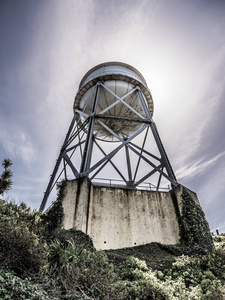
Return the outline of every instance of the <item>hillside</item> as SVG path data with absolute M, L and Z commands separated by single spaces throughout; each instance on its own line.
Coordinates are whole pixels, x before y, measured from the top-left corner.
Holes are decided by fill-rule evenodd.
M 96 251 L 90 238 L 81 232 L 73 230 L 63 230 L 59 228 L 60 220 L 62 213 L 59 202 L 57 210 L 43 215 L 29 209 L 23 203 L 16 205 L 0 200 L 0 299 L 118 299 L 225 299 L 224 285 L 225 275 L 225 235 L 214 237 L 215 248 L 208 250 L 194 244 L 164 245 L 156 243 L 116 250 Z

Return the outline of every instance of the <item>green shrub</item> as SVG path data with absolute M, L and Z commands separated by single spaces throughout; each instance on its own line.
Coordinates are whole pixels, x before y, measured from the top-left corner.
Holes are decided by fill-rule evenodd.
M 214 236 L 213 238 L 214 244 L 217 249 L 224 250 L 225 248 L 225 237 L 224 235 L 220 235 L 218 236 Z
M 176 281 L 177 279 L 182 278 L 186 289 L 198 288 L 200 294 L 202 299 L 215 299 L 213 296 L 216 296 L 217 299 L 223 299 L 222 292 L 222 285 L 224 281 L 224 271 L 225 266 L 219 264 L 220 260 L 215 254 L 210 253 L 202 256 L 191 257 L 182 255 L 183 256 L 178 257 L 170 270 L 165 271 L 165 278 L 166 280 L 170 279 Z
M 18 300 L 22 299 L 27 300 L 42 300 L 53 299 L 48 296 L 47 292 L 43 290 L 42 286 L 41 286 L 37 284 L 31 284 L 29 280 L 27 279 L 22 280 L 22 279 L 16 276 L 11 272 L 0 269 L 0 299 L 4 300 L 9 299 Z M 57 299 L 56 297 L 55 300 Z
M 112 294 L 113 298 L 110 299 L 114 299 L 118 300 L 129 299 L 134 299 L 132 300 L 141 299 L 146 299 L 150 300 L 153 299 L 160 300 L 164 300 L 169 299 L 166 295 L 166 294 L 163 290 L 163 286 L 156 282 L 151 280 L 137 280 L 133 281 L 125 280 L 117 281 L 113 286 Z
M 4 159 L 2 162 L 2 166 L 4 169 L 2 173 L 0 175 L 0 195 L 2 195 L 10 189 L 11 189 L 12 185 L 12 178 L 13 174 L 11 170 L 9 168 L 11 167 L 12 163 L 13 162 L 9 159 Z
M 0 265 L 5 266 L 16 272 L 17 275 L 23 276 L 34 275 L 40 272 L 41 268 L 46 264 L 46 254 L 47 246 L 42 242 L 38 236 L 30 231 L 26 224 L 22 223 L 18 223 L 11 218 L 5 217 L 0 220 Z
M 63 213 L 62 199 L 64 195 L 65 189 L 67 183 L 66 180 L 64 180 L 57 184 L 57 198 L 55 202 L 53 204 L 45 213 L 41 214 L 41 219 L 42 235 L 44 235 L 49 241 L 51 238 L 52 232 L 55 230 L 60 228 L 62 223 Z
M 205 215 L 202 209 L 193 199 L 187 189 L 183 187 L 181 196 L 182 202 L 182 213 L 181 217 L 182 223 L 182 227 L 181 238 L 182 242 L 186 242 L 190 245 L 196 244 L 203 248 L 208 249 L 214 248 L 213 242 L 211 234 L 208 223 L 205 217 Z
M 106 255 L 100 251 L 91 251 L 81 248 L 70 242 L 66 245 L 61 244 L 59 241 L 54 241 L 49 248 L 49 268 L 51 275 L 61 279 L 60 280 L 62 287 L 66 292 L 68 297 L 69 295 L 73 299 L 82 299 L 80 298 L 74 298 L 82 295 L 86 297 L 97 297 L 99 299 L 110 299 L 111 291 L 111 284 L 115 281 L 116 277 L 113 266 L 109 263 Z
M 69 243 L 67 242 L 71 242 L 77 245 L 79 245 L 79 247 L 87 249 L 91 251 L 95 251 L 95 246 L 94 248 L 93 242 L 89 235 L 86 234 L 79 230 L 71 229 L 67 230 L 63 229 L 57 229 L 52 232 L 51 237 L 52 240 L 56 240 L 60 241 L 60 243 L 66 246 Z

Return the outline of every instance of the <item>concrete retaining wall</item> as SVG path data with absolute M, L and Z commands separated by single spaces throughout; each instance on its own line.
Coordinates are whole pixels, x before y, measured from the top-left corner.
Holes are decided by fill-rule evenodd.
M 175 199 L 178 198 L 181 192 L 181 185 L 174 190 L 177 197 L 172 197 L 170 192 L 164 192 L 144 191 L 121 188 L 93 186 L 87 178 L 83 178 L 78 180 L 68 181 L 63 202 L 64 215 L 62 227 L 66 229 L 74 228 L 88 234 L 93 240 L 94 245 L 98 249 L 113 249 L 145 244 L 152 242 L 159 242 L 163 244 L 176 244 L 179 240 L 179 226 L 177 214 L 181 211 L 181 203 Z M 193 197 L 198 203 L 197 195 L 191 191 Z

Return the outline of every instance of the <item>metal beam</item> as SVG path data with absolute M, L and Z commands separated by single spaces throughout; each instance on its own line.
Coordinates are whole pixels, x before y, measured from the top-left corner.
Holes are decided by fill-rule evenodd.
M 157 191 L 158 191 L 160 184 L 162 176 L 162 174 L 160 174 L 158 180 L 157 187 Z M 163 167 L 162 170 L 163 172 Z
M 77 121 L 77 126 L 76 124 L 77 129 L 75 132 L 73 129 L 73 132 L 68 140 L 64 146 L 64 150 L 67 146 L 68 148 L 69 143 L 70 145 L 74 139 L 78 136 L 81 131 L 81 130 L 85 132 L 85 128 L 87 125 L 89 121 L 89 118 L 87 118 L 83 124 L 82 122 L 82 126 L 79 122 L 78 124 L 79 121 Z M 85 133 L 83 133 L 82 138 L 84 134 Z
M 142 94 L 140 90 L 138 92 L 140 98 L 145 112 L 147 117 L 148 118 L 153 121 L 150 124 L 151 129 L 157 145 L 162 158 L 162 160 L 169 176 L 171 177 L 173 184 L 173 185 L 177 185 L 178 184 L 174 173 L 163 145 L 161 140 L 156 126 L 152 119 L 152 117 L 147 107 L 146 103 Z
M 143 160 L 144 160 L 154 168 L 160 173 L 162 173 L 162 175 L 170 181 L 173 185 L 177 185 L 177 182 L 172 178 L 163 172 L 154 164 L 141 154 L 135 149 L 130 145 L 128 143 L 128 147 L 134 152 L 138 155 L 140 155 Z
M 127 145 L 125 145 L 125 151 L 126 155 L 127 167 L 128 172 L 129 184 L 132 184 L 132 175 L 131 164 L 130 159 L 129 150 Z
M 103 163 L 110 158 L 111 158 L 123 147 L 127 144 L 138 135 L 145 129 L 147 125 L 145 125 L 140 129 L 138 131 L 125 141 L 122 142 L 120 146 L 119 146 L 115 149 L 112 151 L 106 156 L 100 160 L 87 171 L 80 174 L 82 177 L 87 175 L 89 174 L 99 166 Z
M 121 139 L 119 135 L 118 135 L 111 129 L 105 124 L 101 121 L 99 120 L 97 120 L 98 122 L 99 123 L 109 132 L 116 137 L 119 141 L 123 141 L 122 138 Z
M 170 180 L 172 184 L 176 186 L 178 184 L 174 173 L 171 166 L 168 158 L 164 148 L 157 130 L 156 126 L 154 122 L 153 121 L 150 125 L 151 129 L 157 145 L 162 158 L 163 163 L 166 169 L 168 174 L 172 180 L 172 181 Z
M 136 187 L 137 186 L 147 179 L 148 178 L 157 172 L 157 171 L 158 170 L 154 169 L 152 170 L 143 177 L 137 182 L 136 182 L 134 186 Z M 160 165 L 157 167 L 159 168 L 162 166 Z
M 96 114 L 95 117 L 97 119 L 112 119 L 122 121 L 126 121 L 135 122 L 147 124 L 150 124 L 152 121 L 148 119 L 131 118 L 126 117 L 122 117 L 107 115 Z
M 140 150 L 141 150 L 141 154 L 142 152 L 150 156 L 156 160 L 161 161 L 161 158 L 158 157 L 148 151 L 144 149 L 143 150 L 143 146 L 142 148 L 131 142 L 130 143 L 130 144 Z
M 114 93 L 108 88 L 103 84 L 101 82 L 100 84 L 113 95 L 121 102 L 126 106 L 132 111 L 136 114 L 142 119 L 144 119 L 144 117 L 140 114 L 127 103 L 122 99 L 125 98 L 126 98 L 129 93 L 128 93 L 121 98 Z M 114 104 L 113 102 L 113 105 L 111 105 L 112 107 L 118 103 L 118 102 L 117 100 Z M 136 89 L 137 89 L 136 87 L 133 91 Z M 105 110 L 107 109 L 104 110 L 106 111 L 109 109 Z
M 85 144 L 85 140 L 81 141 L 75 145 L 71 147 L 66 149 L 66 152 L 70 152 L 72 150 L 77 149 L 75 148 L 80 147 L 84 142 Z
M 126 179 L 116 166 L 111 160 L 112 159 L 109 159 L 109 163 L 111 163 L 111 164 L 123 180 L 123 181 L 127 183 L 127 180 Z M 94 139 L 94 141 L 97 146 L 103 154 L 105 156 L 107 155 L 103 149 L 101 147 L 96 141 L 96 139 Z M 91 179 L 95 177 L 97 174 L 94 174 L 91 178 Z
M 98 84 L 97 82 L 96 87 L 95 95 L 92 108 L 92 114 L 89 118 L 89 126 L 87 134 L 86 141 L 83 154 L 81 166 L 80 171 L 80 173 L 85 172 L 89 168 L 90 164 L 92 148 L 92 143 L 94 124 L 94 115 L 96 111 L 99 94 L 99 82 Z
M 99 113 L 102 114 L 114 107 L 116 105 L 124 99 L 131 94 L 136 90 L 137 90 L 137 87 L 136 87 L 132 90 L 126 94 L 124 96 L 120 97 L 117 95 L 103 84 L 101 82 L 101 84 L 103 87 L 104 88 L 113 95 L 114 95 L 117 100 L 118 101 L 116 101 L 109 106 L 108 106 L 103 110 Z
M 141 157 L 139 156 L 135 171 L 133 180 L 135 183 L 135 181 L 139 167 L 140 163 Z M 143 149 L 145 144 L 149 129 L 149 126 L 146 131 L 144 139 L 142 144 L 142 148 L 140 148 L 141 152 L 142 155 Z M 134 144 L 131 142 L 129 142 L 133 145 L 136 145 Z
M 63 150 L 64 146 L 67 142 L 73 129 L 76 118 L 76 115 L 74 114 L 73 118 L 66 136 L 62 147 L 55 166 L 46 190 L 44 194 L 44 196 L 40 207 L 39 210 L 41 213 L 44 209 L 50 192 L 55 178 L 60 164 L 62 160 L 63 154 Z
M 78 172 L 74 166 L 66 152 L 63 153 L 63 158 L 65 159 L 67 163 L 70 167 L 76 179 L 77 178 L 79 177 L 79 173 Z
M 152 120 L 152 118 L 148 108 L 145 100 L 139 87 L 138 90 L 138 94 L 141 101 L 142 105 L 143 108 L 147 118 L 151 120 Z

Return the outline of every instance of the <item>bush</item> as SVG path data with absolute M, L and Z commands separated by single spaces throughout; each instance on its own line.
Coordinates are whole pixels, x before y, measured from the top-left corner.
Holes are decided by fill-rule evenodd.
M 171 280 L 175 281 L 182 277 L 186 289 L 198 288 L 198 294 L 202 297 L 199 299 L 223 299 L 222 290 L 222 285 L 224 281 L 224 272 L 225 268 L 224 264 L 220 265 L 221 260 L 214 254 L 210 253 L 202 256 L 193 257 L 185 256 L 183 255 L 177 258 L 171 269 L 164 272 L 166 276 L 165 279 L 167 280 Z
M 63 212 L 62 199 L 64 195 L 65 189 L 67 182 L 66 180 L 63 180 L 57 184 L 57 198 L 56 200 L 50 208 L 43 214 L 41 214 L 41 221 L 42 235 L 49 241 L 51 240 L 52 232 L 53 232 L 61 227 L 63 215 Z
M 63 229 L 57 229 L 52 232 L 51 237 L 52 240 L 56 240 L 60 241 L 60 243 L 66 246 L 69 243 L 67 242 L 71 242 L 79 246 L 80 247 L 87 249 L 91 251 L 95 251 L 95 246 L 94 248 L 93 242 L 89 235 L 86 234 L 79 230 L 71 229 L 67 230 Z
M 0 265 L 5 266 L 16 272 L 16 274 L 23 277 L 37 274 L 46 263 L 47 256 L 46 255 L 46 251 L 47 247 L 45 243 L 41 242 L 39 237 L 35 234 L 30 231 L 26 224 L 14 222 L 12 218 L 7 217 L 0 219 Z
M 15 225 L 24 224 L 33 232 L 37 233 L 37 235 L 40 231 L 40 215 L 37 211 L 33 211 L 31 212 L 29 207 L 27 207 L 25 203 L 21 202 L 21 203 L 17 205 L 13 203 L 9 202 L 8 203 L 3 200 L 0 199 L 0 221 L 6 218 L 11 219 L 11 220 Z
M 208 223 L 205 217 L 205 215 L 202 209 L 193 199 L 187 190 L 183 187 L 181 196 L 182 200 L 182 217 L 181 215 L 182 227 L 181 238 L 182 242 L 187 242 L 190 246 L 196 244 L 201 247 L 207 249 L 212 249 L 214 245 Z
M 29 280 L 27 279 L 22 280 L 22 279 L 16 276 L 11 272 L 0 269 L 0 299 L 4 300 L 7 299 L 12 299 L 17 300 L 15 299 L 36 300 L 45 300 L 50 299 L 46 291 L 44 291 L 42 287 L 40 285 L 36 284 L 31 284 Z
M 60 278 L 61 284 L 68 297 L 72 297 L 72 299 L 82 299 L 73 297 L 92 297 L 100 299 L 111 299 L 111 284 L 115 281 L 116 275 L 113 266 L 109 263 L 106 255 L 102 252 L 91 251 L 81 248 L 70 242 L 65 246 L 58 241 L 54 241 L 50 246 L 49 255 L 49 270 L 53 277 Z
M 4 169 L 2 173 L 0 175 L 0 195 L 2 195 L 10 189 L 11 189 L 12 185 L 12 178 L 13 174 L 11 170 L 9 168 L 11 167 L 12 163 L 10 159 L 4 159 L 2 162 L 2 166 Z

